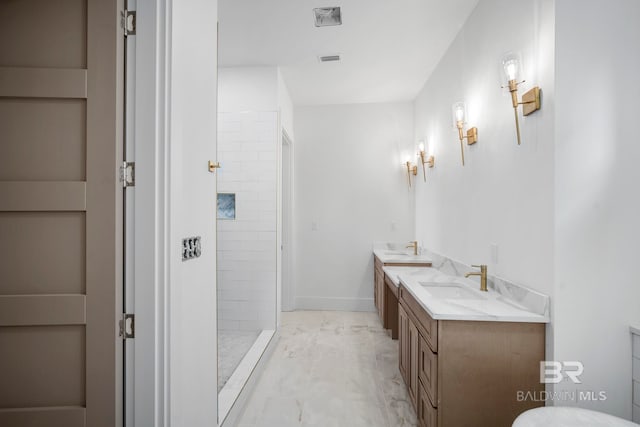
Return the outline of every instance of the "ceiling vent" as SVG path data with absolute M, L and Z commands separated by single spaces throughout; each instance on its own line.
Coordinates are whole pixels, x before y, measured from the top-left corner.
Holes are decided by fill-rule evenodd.
M 336 54 L 336 55 L 319 56 L 318 58 L 320 62 L 336 62 L 341 60 L 341 56 Z
M 313 9 L 315 17 L 315 27 L 333 26 L 342 24 L 341 13 L 340 7 L 325 7 L 321 8 L 317 8 Z

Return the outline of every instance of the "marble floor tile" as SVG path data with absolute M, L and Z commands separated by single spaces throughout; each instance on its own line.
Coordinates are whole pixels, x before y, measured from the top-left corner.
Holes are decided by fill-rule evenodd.
M 285 427 L 302 425 L 302 416 L 304 403 L 301 399 L 295 398 L 289 398 L 273 397 L 266 400 L 261 415 L 256 422 L 256 427 L 271 427 L 280 426 Z
M 291 426 L 346 427 L 358 426 L 369 427 L 404 427 L 417 425 L 415 414 L 398 368 L 398 341 L 393 341 L 381 325 L 376 313 L 347 312 L 299 311 L 283 313 L 279 341 L 246 405 L 238 425 L 242 427 L 287 427 Z
M 328 426 L 349 427 L 353 426 L 372 427 L 388 427 L 387 421 L 380 407 L 376 402 L 364 399 L 354 399 L 344 400 L 341 395 L 337 397 L 329 396 L 324 399 L 308 400 L 305 404 L 302 416 L 302 426 Z

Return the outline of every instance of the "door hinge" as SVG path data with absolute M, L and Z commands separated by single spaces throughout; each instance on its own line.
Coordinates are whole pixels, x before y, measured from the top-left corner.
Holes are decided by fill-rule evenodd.
M 125 188 L 135 186 L 135 162 L 124 162 L 120 168 L 120 175 L 119 179 Z
M 121 318 L 119 322 L 119 336 L 123 339 L 131 339 L 135 337 L 135 315 L 133 314 L 124 313 Z
M 123 28 L 125 37 L 131 35 L 136 35 L 136 11 L 124 10 L 121 14 L 121 27 Z

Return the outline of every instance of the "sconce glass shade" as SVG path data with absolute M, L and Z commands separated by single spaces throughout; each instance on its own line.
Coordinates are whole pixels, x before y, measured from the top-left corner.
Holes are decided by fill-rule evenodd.
M 452 105 L 452 113 L 453 123 L 454 127 L 458 127 L 458 123 L 462 122 L 463 123 L 465 122 L 466 118 L 466 107 L 464 102 L 457 102 Z
M 419 142 L 418 147 L 418 151 L 420 152 L 424 152 L 425 150 L 425 144 L 423 140 L 422 140 L 420 141 Z
M 518 81 L 521 79 L 522 71 L 522 63 L 520 55 L 517 53 L 509 52 L 503 56 L 502 61 L 504 76 L 507 83 L 514 80 Z

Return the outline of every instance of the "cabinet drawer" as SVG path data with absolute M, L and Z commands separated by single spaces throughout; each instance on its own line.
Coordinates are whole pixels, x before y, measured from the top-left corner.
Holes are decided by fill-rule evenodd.
M 436 407 L 438 406 L 437 395 L 437 389 L 438 367 L 437 369 L 438 356 L 432 352 L 424 338 L 420 336 L 418 367 L 418 372 L 419 378 L 431 402 L 432 406 Z
M 426 393 L 422 385 L 420 385 L 418 395 L 417 415 L 418 427 L 437 427 L 437 409 L 432 406 Z
M 640 335 L 635 335 L 634 333 L 633 338 L 633 356 L 637 358 L 640 358 Z
M 427 313 L 406 288 L 401 285 L 399 291 L 398 298 L 400 303 L 404 304 L 408 313 L 412 314 L 416 320 L 416 324 L 421 334 L 433 352 L 437 354 L 438 348 L 438 321 L 431 318 Z
M 633 381 L 633 403 L 636 405 L 640 406 L 640 382 L 636 381 Z
M 633 380 L 640 382 L 640 358 L 634 357 L 633 358 Z

